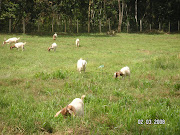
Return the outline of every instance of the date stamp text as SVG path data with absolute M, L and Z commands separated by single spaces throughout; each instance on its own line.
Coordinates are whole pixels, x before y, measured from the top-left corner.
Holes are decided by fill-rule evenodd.
M 152 125 L 150 124 L 159 125 L 157 124 L 161 125 L 159 124 L 165 124 L 165 120 L 163 119 L 153 119 L 155 120 L 147 119 L 148 120 L 139 119 L 138 122 L 138 124 L 141 124 L 139 125 L 143 124 Z

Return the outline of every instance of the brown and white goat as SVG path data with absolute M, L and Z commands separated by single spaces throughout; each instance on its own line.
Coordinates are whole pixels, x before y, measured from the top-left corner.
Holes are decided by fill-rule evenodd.
M 62 114 L 64 117 L 69 116 L 84 116 L 84 105 L 83 100 L 85 97 L 85 96 L 84 94 L 81 98 L 80 100 L 80 98 L 76 98 L 68 105 L 59 111 L 58 111 L 54 117 L 58 117 L 59 114 Z
M 123 67 L 120 71 L 114 73 L 114 77 L 117 78 L 118 76 L 122 76 L 123 79 L 125 76 L 130 76 L 130 70 L 128 66 L 125 66 L 127 67 Z
M 26 43 L 27 42 L 22 43 L 24 42 L 18 42 L 20 43 L 15 43 L 14 45 L 10 47 L 10 49 L 15 48 L 17 48 L 19 52 L 19 47 L 20 48 L 22 48 L 22 52 L 24 50 L 24 46 Z
M 51 49 L 55 49 L 53 50 L 56 51 L 57 45 L 56 43 L 53 43 L 48 49 L 49 52 Z

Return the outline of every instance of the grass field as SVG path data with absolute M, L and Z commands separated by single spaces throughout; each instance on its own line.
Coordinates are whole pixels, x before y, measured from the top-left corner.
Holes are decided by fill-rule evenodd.
M 16 49 L 10 50 L 10 45 L 0 46 L 0 128 L 1 134 L 45 134 L 50 133 L 57 134 L 115 134 L 119 135 L 128 134 L 146 134 L 175 135 L 180 133 L 180 34 L 120 34 L 113 36 L 107 36 L 103 34 L 60 35 L 55 42 L 58 46 L 56 52 L 48 52 L 47 48 L 53 43 L 52 36 L 40 36 L 8 34 L 0 34 L 0 44 L 5 38 L 16 37 L 20 37 L 22 42 L 27 42 L 24 52 Z M 85 116 L 82 118 L 70 118 L 65 119 L 61 116 L 54 118 L 55 113 L 70 103 L 75 97 L 80 97 L 84 94 L 87 96 L 84 100 L 85 108 Z M 129 66 L 131 71 L 131 77 L 123 79 L 113 79 L 114 72 L 119 70 L 125 66 Z M 81 74 L 77 71 L 76 66 L 77 60 L 81 57 L 87 61 L 87 65 L 86 72 Z M 76 49 L 75 44 L 76 37 L 80 39 L 80 47 Z M 138 124 L 138 120 L 143 120 L 143 124 Z M 158 124 L 159 120 L 163 120 L 166 122 Z M 104 68 L 98 68 L 102 64 Z M 151 121 L 151 124 L 147 124 Z

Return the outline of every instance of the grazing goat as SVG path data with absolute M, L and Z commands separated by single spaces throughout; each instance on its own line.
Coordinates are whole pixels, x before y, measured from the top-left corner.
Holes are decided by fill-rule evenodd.
M 48 49 L 49 52 L 51 49 L 55 49 L 53 50 L 56 51 L 57 45 L 56 43 L 53 43 Z
M 123 79 L 125 76 L 130 76 L 130 70 L 128 66 L 125 67 L 123 67 L 119 72 L 115 72 L 114 75 L 115 78 L 119 77 L 117 76 L 122 76 Z
M 76 47 L 79 47 L 79 39 L 76 39 Z
M 19 48 L 21 47 L 23 52 L 24 48 L 24 44 L 25 46 L 26 42 L 22 43 L 24 42 L 17 42 L 19 43 L 15 43 L 12 47 L 11 45 L 10 49 L 15 48 L 17 48 L 19 52 Z
M 3 42 L 3 45 L 7 43 L 8 44 L 15 43 L 21 38 L 19 37 L 20 38 L 12 37 L 14 38 L 9 38 L 9 39 Z
M 85 96 L 84 94 L 81 98 L 80 100 L 80 98 L 76 98 L 68 105 L 59 111 L 58 111 L 54 117 L 56 117 L 61 113 L 64 117 L 65 115 L 65 117 L 70 115 L 71 116 L 84 116 L 84 105 L 83 100 L 85 97 Z
M 80 58 L 77 63 L 77 69 L 81 74 L 81 71 L 84 71 L 85 72 L 87 62 L 85 61 L 87 60 L 82 60 L 82 58 Z
M 56 32 L 53 36 L 53 40 L 56 40 L 57 36 Z

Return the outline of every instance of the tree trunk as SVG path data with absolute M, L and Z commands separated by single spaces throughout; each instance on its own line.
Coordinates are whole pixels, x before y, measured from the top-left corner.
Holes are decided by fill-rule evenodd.
M 121 32 L 121 28 L 123 16 L 123 12 L 124 4 L 124 0 L 122 3 L 122 12 L 121 9 L 121 2 L 122 1 L 118 0 L 119 14 L 119 19 L 118 28 L 118 32 Z
M 137 30 L 138 32 L 138 22 L 137 19 L 138 21 L 137 16 L 137 0 L 135 2 L 135 17 Z
M 178 21 L 178 31 L 180 31 L 180 21 Z
M 99 31 L 101 34 L 101 19 L 99 19 Z
M 110 20 L 110 18 L 108 19 L 109 21 L 108 20 L 109 23 L 109 33 L 111 31 Z
M 161 23 L 159 21 L 159 31 L 161 31 Z
M 25 35 L 25 21 L 24 16 L 22 21 L 23 25 L 23 32 Z
M 58 13 L 57 26 L 58 24 L 58 29 L 55 31 L 60 31 L 61 21 L 61 17 Z
M 170 26 L 171 28 L 170 23 L 169 21 L 169 23 L 169 33 L 171 30 Z
M 69 17 L 69 32 L 72 32 L 72 21 Z
M 152 27 L 150 23 L 150 32 L 152 29 Z
M 62 20 L 62 24 L 61 22 L 62 27 L 62 31 L 63 33 L 64 22 L 63 18 Z
M 54 32 L 54 18 L 53 16 L 52 23 L 52 32 Z
M 88 33 L 90 33 L 90 14 L 91 10 L 90 12 L 91 8 L 91 0 L 89 0 L 89 4 L 88 13 Z
M 64 25 L 65 23 L 65 34 L 66 32 L 66 19 Z
M 9 20 L 9 33 L 11 33 L 11 23 L 12 25 L 11 21 L 11 17 Z
M 102 3 L 101 1 L 101 6 L 99 16 L 100 16 L 99 19 L 100 17 L 99 22 L 99 31 L 101 34 L 101 25 L 102 27 L 101 22 L 101 15 L 102 7 Z
M 78 32 L 78 18 L 77 20 L 77 34 Z
M 129 33 L 129 20 L 127 23 L 127 33 Z
M 38 19 L 38 33 L 40 30 L 40 23 Z
M 140 21 L 140 32 L 142 32 L 142 18 Z

